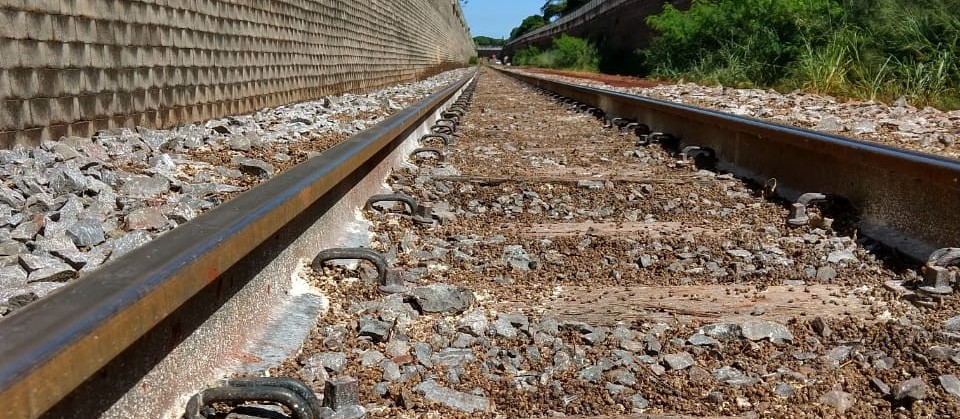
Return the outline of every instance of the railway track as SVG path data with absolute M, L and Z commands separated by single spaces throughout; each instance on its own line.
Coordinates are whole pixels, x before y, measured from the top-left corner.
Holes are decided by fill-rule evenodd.
M 482 68 L 475 89 L 467 78 L 366 132 L 302 164 L 57 293 L 0 321 L 0 391 L 9 417 L 177 416 L 226 418 L 233 398 L 280 402 L 293 417 L 541 417 L 558 415 L 599 417 L 960 415 L 960 322 L 955 294 L 957 252 L 936 250 L 960 245 L 960 163 L 707 112 L 694 113 L 675 105 Z M 277 417 L 261 403 L 239 409 L 252 417 Z M 216 383 L 222 375 L 248 378 Z M 249 377 L 293 377 L 297 382 Z

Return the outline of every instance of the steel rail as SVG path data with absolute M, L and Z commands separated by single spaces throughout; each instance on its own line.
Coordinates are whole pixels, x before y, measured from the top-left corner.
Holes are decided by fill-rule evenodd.
M 182 305 L 314 203 L 322 199 L 362 166 L 396 146 L 472 78 L 471 74 L 371 128 L 219 206 L 209 212 L 104 266 L 87 276 L 0 320 L 0 398 L 4 418 L 34 418 L 41 415 Z
M 681 146 L 698 146 L 713 150 L 722 169 L 760 183 L 775 179 L 777 194 L 794 201 L 802 193 L 819 192 L 847 201 L 857 212 L 857 225 L 863 234 L 914 259 L 925 260 L 935 249 L 960 246 L 960 161 L 956 160 L 739 116 L 687 105 L 563 82 L 498 68 L 502 72 L 527 83 L 603 110 L 608 118 L 621 117 L 645 124 L 653 131 L 666 133 L 679 140 Z

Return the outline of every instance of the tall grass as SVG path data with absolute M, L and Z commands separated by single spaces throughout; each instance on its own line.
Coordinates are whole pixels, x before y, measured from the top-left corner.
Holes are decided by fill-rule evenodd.
M 800 88 L 815 92 L 851 97 L 888 100 L 904 97 L 915 104 L 954 108 L 960 105 L 960 15 L 951 11 L 960 10 L 960 0 L 913 0 L 909 2 L 893 0 L 694 0 L 690 10 L 681 11 L 667 5 L 662 13 L 648 18 L 648 23 L 659 33 L 649 48 L 638 52 L 646 64 L 646 73 L 662 77 L 691 79 L 728 85 L 748 85 L 789 89 Z
M 583 39 L 567 35 L 562 35 L 552 40 L 552 48 L 543 52 L 534 45 L 515 53 L 513 60 L 514 64 L 559 69 L 568 69 L 597 72 L 599 65 L 599 53 L 595 45 Z

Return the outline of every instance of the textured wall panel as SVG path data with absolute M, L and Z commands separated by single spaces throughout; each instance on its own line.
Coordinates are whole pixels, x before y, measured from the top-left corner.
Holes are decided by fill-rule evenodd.
M 90 135 L 98 129 L 136 125 L 165 128 L 182 123 L 253 111 L 260 108 L 313 99 L 340 92 L 373 88 L 410 80 L 437 70 L 464 64 L 474 49 L 461 11 L 456 0 L 101 0 L 0 0 L 0 146 L 9 147 L 16 143 L 30 144 L 64 135 Z

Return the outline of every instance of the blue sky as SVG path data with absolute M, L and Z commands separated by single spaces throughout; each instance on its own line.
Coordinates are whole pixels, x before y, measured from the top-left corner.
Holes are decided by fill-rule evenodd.
M 495 38 L 508 38 L 511 30 L 519 25 L 523 18 L 535 14 L 540 14 L 540 9 L 546 0 L 469 0 L 463 7 L 464 13 L 471 30 L 472 36 L 489 36 Z

